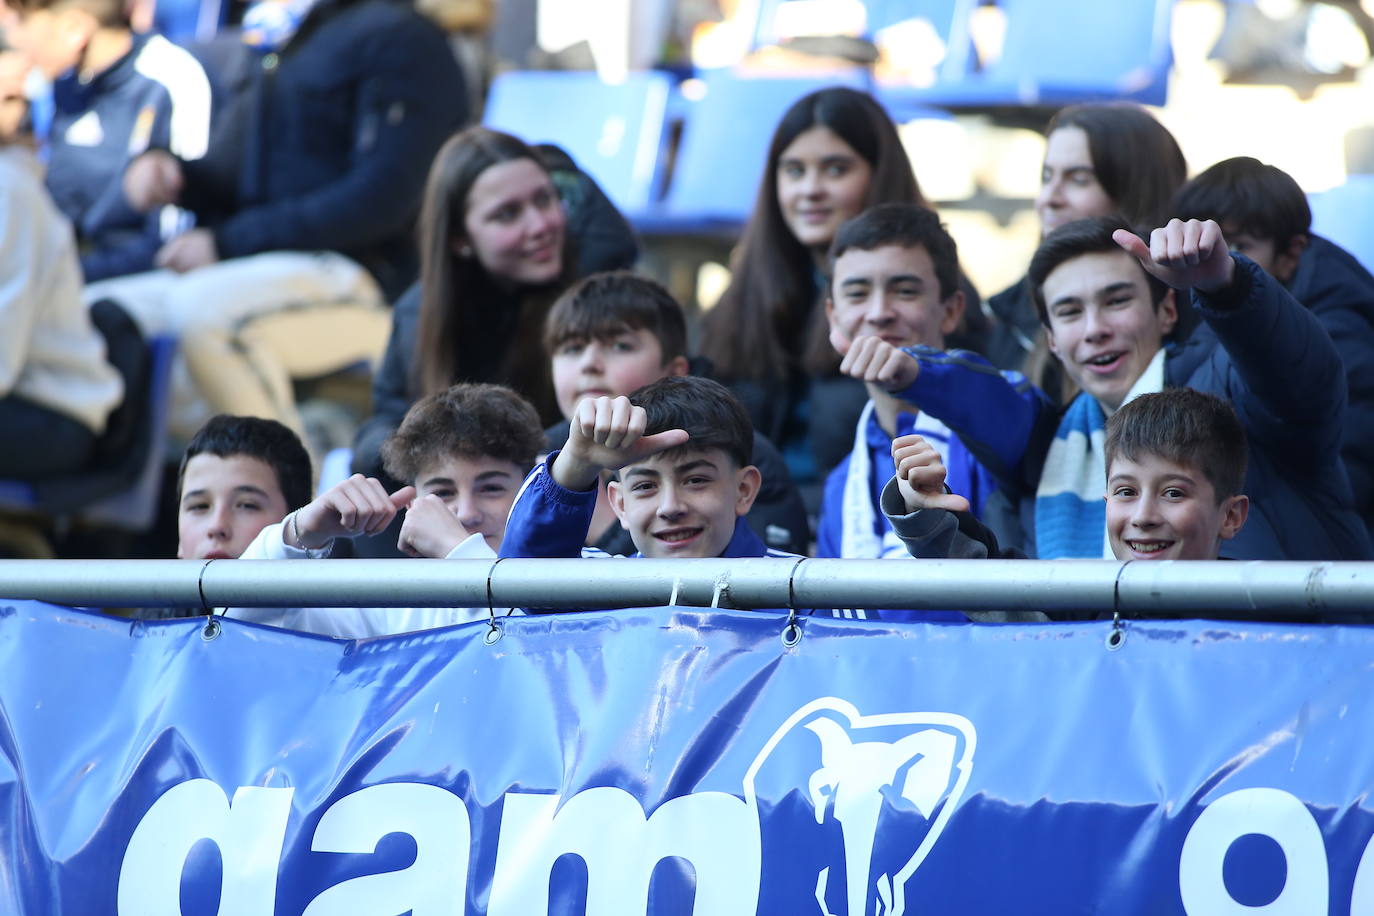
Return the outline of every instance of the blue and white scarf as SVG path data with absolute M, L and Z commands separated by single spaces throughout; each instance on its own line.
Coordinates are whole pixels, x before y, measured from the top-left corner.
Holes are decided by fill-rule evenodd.
M 873 417 L 874 403 L 871 399 L 866 405 L 856 425 L 856 432 L 844 483 L 841 525 L 841 557 L 863 559 L 895 558 L 910 559 L 910 553 L 887 521 L 878 514 L 868 431 Z M 939 453 L 942 461 L 948 466 L 950 431 L 943 423 L 925 414 L 914 415 L 905 411 L 897 415 L 897 436 L 918 433 Z M 890 479 L 890 472 L 885 472 L 876 491 Z
M 281 50 L 294 35 L 306 17 L 319 0 L 258 0 L 248 7 L 244 14 L 241 25 L 241 38 L 245 44 L 264 54 Z
M 1093 396 L 1083 392 L 1071 403 L 1060 423 L 1047 455 L 1037 491 L 1035 508 L 1036 552 L 1041 559 L 1069 558 L 1113 558 L 1105 528 L 1105 436 L 1106 414 Z M 1139 395 L 1163 390 L 1165 352 L 1161 349 L 1122 401 L 1123 405 Z

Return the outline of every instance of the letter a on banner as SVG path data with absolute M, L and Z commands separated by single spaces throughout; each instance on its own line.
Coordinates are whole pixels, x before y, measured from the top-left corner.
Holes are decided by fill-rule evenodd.
M 351 916 L 359 913 L 410 912 L 412 916 L 464 916 L 471 837 L 470 817 L 462 800 L 444 788 L 418 783 L 393 783 L 371 786 L 340 799 L 325 812 L 315 832 L 312 847 L 315 852 L 373 854 L 382 838 L 391 833 L 407 833 L 415 839 L 416 855 L 414 863 L 403 869 L 349 879 L 320 893 L 305 910 L 303 916 Z
M 136 827 L 124 857 L 119 878 L 117 905 L 119 916 L 181 916 L 180 892 L 183 866 L 194 845 L 207 838 L 218 846 L 222 863 L 222 884 L 218 913 L 224 916 L 274 916 L 278 871 L 294 790 L 290 788 L 241 787 L 235 792 L 232 807 L 224 791 L 210 779 L 194 779 L 175 786 L 159 797 Z
M 549 875 L 557 858 L 575 853 L 585 861 L 588 877 L 586 913 L 601 916 L 644 916 L 650 881 L 655 865 L 666 857 L 678 856 L 692 863 L 697 878 L 693 916 L 754 916 L 757 907 L 761 868 L 760 828 L 755 812 L 737 797 L 719 792 L 696 793 L 669 800 L 647 818 L 635 797 L 616 787 L 598 787 L 577 793 L 559 810 L 560 796 L 511 793 L 506 796 L 488 916 L 528 916 L 549 911 Z

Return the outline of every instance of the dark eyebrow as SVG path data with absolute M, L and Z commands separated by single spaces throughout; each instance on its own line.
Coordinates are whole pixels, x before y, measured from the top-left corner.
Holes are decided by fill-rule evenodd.
M 718 470 L 717 466 L 711 460 L 704 458 L 699 458 L 687 461 L 675 467 L 674 470 L 677 474 L 683 474 L 699 468 L 703 466 L 712 470 Z
M 270 496 L 266 491 L 254 485 L 243 484 L 235 486 L 231 492 L 236 495 L 245 494 L 256 496 L 264 500 L 269 500 Z M 208 494 L 207 488 L 201 488 L 184 493 L 182 499 L 183 502 L 193 497 L 202 498 Z
M 913 283 L 919 286 L 924 286 L 924 281 L 919 275 L 913 274 L 899 274 L 888 277 L 888 283 Z
M 514 476 L 510 471 L 496 470 L 491 470 L 482 473 L 477 476 L 476 481 L 480 482 L 483 481 L 497 478 L 504 479 L 510 479 Z
M 1122 292 L 1136 292 L 1136 285 L 1134 281 L 1121 281 L 1123 282 L 1112 283 L 1098 291 L 1098 296 L 1105 297 Z
M 661 476 L 659 471 L 645 466 L 636 466 L 624 472 L 624 478 L 639 477 L 648 477 L 657 479 Z
M 451 478 L 440 476 L 427 479 L 421 483 L 421 487 L 427 487 L 447 485 L 448 486 L 455 486 L 454 482 Z

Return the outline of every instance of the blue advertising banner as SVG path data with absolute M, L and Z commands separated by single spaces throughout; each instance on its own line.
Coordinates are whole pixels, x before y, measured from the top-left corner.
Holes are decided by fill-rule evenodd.
M 799 645 L 782 644 L 784 619 L 772 614 L 668 609 L 509 618 L 492 646 L 485 623 L 366 642 L 331 641 L 230 621 L 208 641 L 201 621 L 136 622 L 30 602 L 0 602 L 0 914 L 12 914 L 513 916 L 1031 914 L 1361 914 L 1374 912 L 1374 740 L 1374 629 L 1166 621 L 1128 624 L 1123 645 L 1107 649 L 1110 624 L 960 625 L 805 619 Z

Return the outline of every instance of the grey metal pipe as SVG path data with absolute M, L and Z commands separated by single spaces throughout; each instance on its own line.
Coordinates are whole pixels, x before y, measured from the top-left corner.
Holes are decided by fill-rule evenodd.
M 119 561 L 0 560 L 0 596 L 83 606 L 483 606 L 489 596 L 496 607 L 626 607 L 670 604 L 751 608 L 892 608 L 977 610 L 1032 609 L 1133 614 L 1244 611 L 1256 616 L 1374 612 L 1374 563 L 1228 562 L 1125 563 L 1101 561 L 906 561 L 746 559 L 591 561 L 581 559 L 275 561 Z

